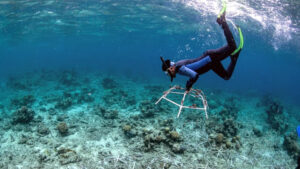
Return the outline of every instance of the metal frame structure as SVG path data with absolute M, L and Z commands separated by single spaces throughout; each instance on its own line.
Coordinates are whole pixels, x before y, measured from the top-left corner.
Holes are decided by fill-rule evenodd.
M 174 86 L 172 87 L 166 91 L 164 93 L 155 104 L 157 104 L 163 99 L 179 107 L 179 110 L 177 116 L 178 119 L 180 115 L 183 108 L 193 109 L 202 110 L 204 111 L 207 119 L 208 119 L 208 113 L 207 115 L 208 106 L 206 98 L 202 90 L 196 89 L 190 89 L 190 91 L 181 92 L 173 91 L 176 90 L 184 90 L 186 89 L 179 86 Z M 193 97 L 201 99 L 202 103 L 203 103 L 203 107 L 198 107 L 195 105 L 189 106 L 185 106 L 184 103 L 185 99 L 187 95 L 189 95 Z M 170 94 L 170 93 L 183 95 L 182 100 L 181 98 L 181 103 L 179 104 L 172 100 L 166 97 Z

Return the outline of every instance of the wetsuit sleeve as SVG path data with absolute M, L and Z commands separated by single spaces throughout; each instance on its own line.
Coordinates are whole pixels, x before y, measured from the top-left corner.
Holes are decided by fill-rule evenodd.
M 189 90 L 190 90 L 190 89 L 197 80 L 199 75 L 199 74 L 191 69 L 189 69 L 189 68 L 185 66 L 181 66 L 179 69 L 178 73 L 182 75 L 184 75 L 189 77 L 191 78 L 187 81 L 186 85 L 186 89 Z

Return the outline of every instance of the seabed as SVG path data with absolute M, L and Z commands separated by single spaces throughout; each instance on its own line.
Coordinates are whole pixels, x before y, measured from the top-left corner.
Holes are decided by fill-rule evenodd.
M 41 71 L 13 77 L 1 85 L 0 102 L 0 143 L 0 168 L 8 169 L 23 168 L 42 168 L 51 169 L 55 168 L 106 169 L 116 168 L 133 169 L 172 169 L 183 168 L 192 169 L 241 168 L 245 169 L 262 168 L 295 168 L 297 155 L 300 151 L 294 126 L 299 125 L 300 116 L 296 117 L 299 107 L 284 104 L 280 99 L 262 95 L 226 92 L 214 89 L 203 89 L 209 106 L 207 119 L 202 110 L 183 109 L 178 119 L 178 107 L 166 101 L 154 104 L 169 87 L 161 84 L 122 76 L 111 76 L 95 72 L 81 73 L 74 71 Z M 187 97 L 186 103 L 196 103 L 195 98 Z M 174 100 L 183 98 L 176 96 L 170 96 Z

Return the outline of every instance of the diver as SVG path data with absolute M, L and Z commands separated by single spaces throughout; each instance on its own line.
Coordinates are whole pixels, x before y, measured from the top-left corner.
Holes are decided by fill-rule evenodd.
M 189 80 L 186 83 L 186 91 L 188 92 L 201 74 L 208 72 L 209 70 L 213 70 L 219 76 L 226 80 L 230 79 L 234 70 L 237 60 L 243 46 L 243 36 L 240 28 L 238 26 L 237 28 L 239 32 L 240 38 L 240 44 L 238 49 L 235 42 L 235 41 L 226 21 L 225 17 L 226 9 L 226 3 L 217 18 L 217 23 L 221 26 L 224 32 L 225 38 L 226 36 L 227 45 L 217 49 L 208 50 L 202 54 L 199 58 L 191 59 L 181 60 L 175 63 L 168 60 L 164 60 L 161 56 L 162 66 L 162 70 L 171 77 L 171 83 L 175 77 L 177 73 L 181 75 L 188 76 Z M 227 58 L 229 55 L 231 60 L 231 61 L 227 69 L 224 68 L 221 61 Z

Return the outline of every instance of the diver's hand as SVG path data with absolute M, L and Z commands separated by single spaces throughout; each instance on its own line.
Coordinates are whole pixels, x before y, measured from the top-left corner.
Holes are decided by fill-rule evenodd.
M 188 94 L 190 92 L 191 88 L 190 86 L 190 88 L 186 88 L 185 93 Z

